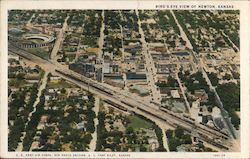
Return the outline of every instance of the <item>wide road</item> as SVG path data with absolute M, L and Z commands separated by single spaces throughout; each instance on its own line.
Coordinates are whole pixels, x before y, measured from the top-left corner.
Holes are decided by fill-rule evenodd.
M 186 104 L 187 112 L 190 113 L 190 108 L 191 110 L 190 105 L 187 99 L 184 88 L 183 87 L 180 79 L 178 75 L 178 73 L 176 73 L 176 78 L 182 93 L 184 100 Z
M 94 121 L 95 131 L 90 135 L 92 135 L 92 139 L 89 145 L 89 150 L 90 152 L 94 152 L 96 148 L 97 138 L 97 126 L 99 122 L 98 119 L 98 114 L 100 106 L 100 98 L 96 97 L 95 98 L 95 102 L 93 110 L 95 112 L 96 118 L 95 116 Z
M 50 55 L 50 58 L 54 61 L 56 61 L 56 57 L 60 47 L 61 47 L 61 45 L 64 39 L 64 32 L 66 31 L 67 27 L 68 26 L 67 21 L 69 18 L 69 17 L 68 15 L 65 19 L 65 20 L 62 27 L 59 32 L 57 36 L 57 38 L 54 45 L 53 49 Z
M 128 110 L 144 116 L 154 121 L 159 120 L 167 127 L 172 126 L 172 127 L 181 126 L 189 133 L 193 136 L 198 138 L 203 141 L 215 146 L 221 148 L 221 151 L 225 151 L 229 149 L 230 141 L 228 140 L 228 136 L 215 129 L 199 124 L 193 122 L 187 118 L 179 114 L 176 114 L 168 110 L 160 110 L 157 106 L 153 107 L 149 105 L 153 103 L 150 103 L 138 101 L 133 95 L 125 95 L 115 89 L 112 89 L 112 87 L 108 87 L 98 82 L 88 78 L 75 72 L 70 70 L 65 66 L 63 66 L 58 63 L 56 63 L 42 59 L 26 51 L 17 48 L 9 45 L 9 50 L 14 53 L 24 58 L 26 58 L 34 62 L 44 69 L 46 70 L 50 69 L 50 72 L 55 73 L 65 79 L 85 89 L 87 89 L 92 93 L 98 95 L 102 99 L 109 100 L 118 105 Z
M 139 12 L 140 11 L 136 10 L 136 14 L 138 19 L 137 24 L 138 22 L 138 27 L 140 35 L 141 35 L 141 39 L 140 40 L 142 44 L 142 54 L 144 55 L 145 59 L 145 65 L 147 72 L 147 79 L 151 89 L 151 93 L 153 98 L 152 99 L 154 102 L 160 104 L 161 102 L 161 96 L 160 92 L 157 88 L 156 84 L 155 84 L 157 81 L 156 76 L 156 72 L 157 72 L 155 67 L 153 59 L 151 55 L 148 50 L 148 43 L 146 42 L 144 32 L 141 26 L 141 21 L 139 16 Z
M 101 13 L 102 17 L 102 24 L 100 30 L 100 36 L 98 40 L 99 52 L 98 56 L 101 61 L 102 59 L 102 61 L 104 64 L 103 57 L 104 59 L 103 48 L 105 35 L 104 34 L 105 25 L 104 21 L 105 15 L 104 17 L 104 12 L 106 11 L 102 10 L 102 15 Z

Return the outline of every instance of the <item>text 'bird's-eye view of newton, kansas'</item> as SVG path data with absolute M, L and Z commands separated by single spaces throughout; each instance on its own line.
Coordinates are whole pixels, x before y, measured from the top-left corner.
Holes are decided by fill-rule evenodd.
M 126 10 L 42 9 L 9 9 L 8 14 L 8 152 L 30 152 L 45 151 L 68 152 L 240 152 L 240 113 L 240 14 L 240 10 L 221 10 L 217 9 L 205 10 L 170 9 L 150 10 Z

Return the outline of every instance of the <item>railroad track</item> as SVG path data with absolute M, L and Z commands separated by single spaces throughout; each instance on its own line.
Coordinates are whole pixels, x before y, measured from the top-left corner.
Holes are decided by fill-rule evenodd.
M 90 87 L 95 90 L 110 98 L 114 98 L 117 102 L 115 106 L 125 109 L 123 105 L 119 104 L 121 103 L 133 109 L 137 109 L 147 114 L 165 122 L 168 124 L 179 126 L 185 129 L 185 131 L 189 133 L 194 136 L 193 131 L 198 132 L 196 137 L 201 139 L 217 147 L 227 150 L 230 149 L 224 145 L 226 141 L 230 137 L 225 133 L 217 129 L 213 128 L 197 123 L 193 120 L 188 117 L 174 113 L 169 110 L 160 107 L 155 104 L 155 108 L 150 107 L 149 105 L 145 103 L 139 102 L 129 96 L 125 96 L 121 94 L 121 93 L 104 86 L 97 82 L 73 71 L 69 70 L 65 70 L 55 69 L 56 72 L 60 74 L 76 81 L 84 83 L 86 86 Z M 40 58 L 24 50 L 17 48 L 9 47 L 10 51 L 17 54 L 22 57 L 32 61 L 34 59 L 43 63 L 47 63 L 56 67 L 53 68 L 57 68 L 54 63 Z M 152 104 L 154 103 L 149 103 Z
M 159 110 L 151 108 L 145 104 L 139 103 L 132 103 L 129 101 L 134 99 L 129 99 L 128 96 L 125 98 L 120 98 L 120 93 L 105 87 L 97 85 L 99 84 L 97 83 L 92 81 L 92 80 L 81 77 L 83 75 L 78 75 L 75 73 L 70 73 L 68 74 L 63 71 L 57 70 L 57 72 L 58 72 L 69 77 L 81 82 L 85 82 L 85 84 L 111 97 L 112 96 L 119 99 L 121 103 L 122 103 L 132 108 L 136 108 L 161 120 L 167 121 L 180 126 L 190 131 L 194 130 L 195 129 L 203 134 L 205 134 L 210 137 L 211 135 L 213 139 L 223 139 L 227 140 L 229 138 L 227 134 L 222 132 L 219 130 L 214 128 L 208 127 L 204 125 L 195 123 L 195 121 L 183 116 L 179 115 L 168 110 L 163 108 L 160 108 Z

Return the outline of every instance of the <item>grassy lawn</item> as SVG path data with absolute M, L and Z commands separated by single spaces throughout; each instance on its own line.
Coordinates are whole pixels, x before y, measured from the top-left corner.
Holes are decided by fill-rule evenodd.
M 57 81 L 51 81 L 48 83 L 48 87 L 51 88 L 71 88 L 75 85 L 73 85 L 63 80 L 59 80 Z
M 42 48 L 30 48 L 26 50 L 31 53 L 44 59 L 48 59 L 49 57 L 49 52 Z
M 130 116 L 128 117 L 131 123 L 129 123 L 128 128 L 130 125 L 133 129 L 148 128 L 152 127 L 153 124 L 149 122 L 134 115 L 132 116 Z

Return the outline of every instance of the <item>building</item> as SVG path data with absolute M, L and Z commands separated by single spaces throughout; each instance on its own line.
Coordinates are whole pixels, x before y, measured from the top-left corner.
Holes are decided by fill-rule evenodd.
M 8 59 L 15 59 L 13 60 L 19 61 L 20 59 L 18 55 L 10 54 L 8 55 Z
M 43 34 L 26 34 L 22 36 L 20 36 L 18 37 L 9 35 L 9 38 L 8 36 L 10 43 L 11 43 L 16 46 L 22 48 L 34 48 L 41 47 L 52 46 L 55 40 L 55 37 Z
M 171 90 L 170 92 L 172 97 L 176 99 L 180 98 L 180 94 L 179 94 L 178 90 Z
M 127 80 L 134 81 L 144 81 L 148 78 L 146 78 L 146 74 L 144 73 L 129 72 L 128 72 L 126 74 Z
M 110 63 L 104 63 L 103 68 L 103 73 L 106 74 L 112 73 L 112 67 Z
M 52 81 L 57 81 L 61 79 L 61 77 L 57 76 L 51 76 L 50 79 Z
M 103 82 L 103 77 L 102 68 L 97 68 L 96 71 L 96 80 L 99 82 Z
M 86 76 L 87 77 L 93 77 L 95 74 L 95 64 L 93 63 L 74 63 L 69 65 L 69 69 L 73 70 L 81 74 Z
M 205 90 L 203 89 L 199 89 L 201 90 L 195 90 L 194 92 L 194 96 L 195 96 L 201 100 L 201 102 L 206 102 L 208 100 L 208 96 Z

